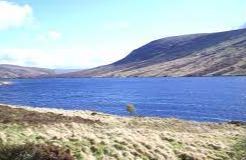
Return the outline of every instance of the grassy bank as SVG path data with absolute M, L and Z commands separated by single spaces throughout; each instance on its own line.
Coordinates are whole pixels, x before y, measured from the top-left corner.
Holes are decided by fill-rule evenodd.
M 67 111 L 55 109 L 21 108 L 16 108 L 4 105 L 0 105 L 0 158 L 8 150 L 14 150 L 20 146 L 25 149 L 25 144 L 30 144 L 28 155 L 32 156 L 33 152 L 32 148 L 54 154 L 63 155 L 71 158 L 80 160 L 84 159 L 88 160 L 99 159 L 148 159 L 193 160 L 212 159 L 221 160 L 232 159 L 239 160 L 246 156 L 246 125 L 223 123 L 202 123 L 172 119 L 151 118 L 129 117 L 122 117 L 87 111 Z

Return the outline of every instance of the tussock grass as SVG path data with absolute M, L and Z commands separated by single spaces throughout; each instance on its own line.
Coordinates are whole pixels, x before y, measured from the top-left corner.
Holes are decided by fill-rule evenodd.
M 26 108 L 28 109 L 18 108 L 14 108 L 7 106 L 0 106 L 0 143 L 11 147 L 4 146 L 3 148 L 9 148 L 11 152 L 19 148 L 23 148 L 29 152 L 32 152 L 34 147 L 43 151 L 44 148 L 55 148 L 60 155 L 67 154 L 77 160 L 112 160 L 116 159 L 123 160 L 128 159 L 133 160 L 137 159 L 152 160 L 222 160 L 241 160 L 245 155 L 245 140 L 246 128 L 244 124 L 212 123 L 201 123 L 189 121 L 185 121 L 176 119 L 168 119 L 140 117 L 122 117 L 104 114 L 102 113 L 92 114 L 88 111 L 70 111 L 46 109 Z M 65 151 L 69 148 L 69 152 Z
M 239 139 L 235 145 L 233 145 L 233 152 L 230 153 L 232 157 L 236 157 L 234 158 L 241 160 L 245 160 L 246 158 L 246 137 L 243 137 L 245 138 L 241 138 L 240 141 Z
M 3 160 L 74 160 L 73 156 L 71 154 L 69 149 L 66 149 L 66 150 L 57 146 L 52 145 L 48 144 L 37 144 L 29 143 L 21 145 L 12 144 L 12 145 L 0 143 L 0 159 Z

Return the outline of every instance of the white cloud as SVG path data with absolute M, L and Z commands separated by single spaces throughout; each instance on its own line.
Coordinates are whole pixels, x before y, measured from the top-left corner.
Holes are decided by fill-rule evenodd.
M 46 33 L 44 33 L 37 35 L 37 40 L 39 41 L 46 42 L 47 40 L 51 40 L 55 41 L 60 39 L 62 36 L 62 34 L 61 33 L 57 31 L 52 30 Z
M 32 17 L 32 9 L 28 4 L 22 5 L 20 5 L 6 1 L 0 1 L 0 28 L 1 30 L 6 29 L 13 27 L 19 27 L 25 25 Z
M 80 45 L 80 48 L 73 47 L 73 48 L 48 49 L 47 50 L 35 49 L 24 49 L 20 48 L 10 49 L 0 49 L 0 64 L 11 64 L 25 66 L 41 67 L 52 68 L 89 68 L 110 63 L 115 61 L 124 56 L 124 54 L 117 54 L 118 48 L 110 48 L 112 52 L 108 52 L 109 48 L 103 48 L 96 45 L 94 50 L 89 49 L 86 47 L 82 48 Z M 126 52 L 121 52 L 124 53 Z
M 61 33 L 60 33 L 56 31 L 49 31 L 48 35 L 50 39 L 55 40 L 57 40 L 61 38 Z
M 34 48 L 0 48 L 0 64 L 12 64 L 17 65 L 38 67 L 53 68 L 90 68 L 98 66 L 103 65 L 109 64 L 118 60 L 124 57 L 132 51 L 138 47 L 143 45 L 150 40 L 147 38 L 142 38 L 136 40 L 134 39 L 126 41 L 115 41 L 105 42 L 90 44 L 76 43 L 64 45 L 59 47 L 51 45 L 45 46 L 47 45 L 40 45 Z M 39 38 L 44 38 L 41 34 Z

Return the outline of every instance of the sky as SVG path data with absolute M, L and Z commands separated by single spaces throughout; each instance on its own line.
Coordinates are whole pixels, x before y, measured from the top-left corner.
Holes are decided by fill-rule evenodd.
M 35 67 L 62 69 L 90 68 L 111 63 L 124 57 L 133 50 L 153 40 L 170 36 L 196 33 L 213 32 L 223 31 L 237 29 L 246 23 L 246 0 L 140 0 L 38 0 L 19 0 L 13 1 L 0 0 L 0 64 L 10 64 Z

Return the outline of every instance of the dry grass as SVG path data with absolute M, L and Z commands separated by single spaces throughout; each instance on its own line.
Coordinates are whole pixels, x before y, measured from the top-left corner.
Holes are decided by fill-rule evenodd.
M 0 144 L 0 159 L 3 160 L 74 160 L 73 156 L 70 154 L 70 150 L 68 149 L 66 149 L 66 150 L 60 147 L 52 145 L 44 144 L 39 144 L 28 143 L 21 145 L 16 144 L 12 145 L 5 144 Z
M 73 122 L 78 123 L 101 123 L 97 120 L 95 120 L 85 119 L 81 117 L 77 116 L 64 116 L 61 114 L 57 114 L 50 112 L 45 113 L 41 113 L 33 111 L 28 111 L 22 108 L 11 108 L 6 106 L 0 105 L 0 123 L 19 123 L 24 124 L 22 123 L 35 124 L 43 124 L 62 123 L 69 123 Z
M 115 159 L 123 160 L 128 159 L 136 160 L 134 159 L 189 160 L 207 160 L 211 159 L 222 160 L 234 160 L 241 159 L 245 154 L 245 143 L 244 139 L 246 134 L 246 126 L 224 123 L 202 123 L 172 119 L 129 117 L 122 117 L 98 113 L 93 113 L 89 111 L 68 111 L 53 109 L 46 109 L 30 108 L 22 109 L 5 106 L 1 106 L 0 109 L 0 138 L 3 144 L 23 144 L 27 143 L 42 144 L 50 144 L 64 148 L 68 148 L 75 159 L 81 160 L 83 159 L 87 160 L 100 159 L 104 160 Z M 8 121 L 3 121 L 7 117 Z

